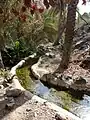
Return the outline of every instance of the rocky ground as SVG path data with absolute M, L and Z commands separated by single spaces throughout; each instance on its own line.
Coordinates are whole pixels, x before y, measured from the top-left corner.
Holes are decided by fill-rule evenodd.
M 45 46 L 46 45 L 42 45 L 38 47 L 40 53 L 40 50 L 43 55 L 42 55 L 39 60 L 38 63 L 34 64 L 31 69 L 33 74 L 36 78 L 40 79 L 43 81 L 53 85 L 59 88 L 63 87 L 70 90 L 84 91 L 85 92 L 88 94 L 90 94 L 90 27 L 86 25 L 76 31 L 76 35 L 74 39 L 74 43 L 73 46 L 74 50 L 72 53 L 70 64 L 68 69 L 62 74 L 56 74 L 54 77 L 52 74 L 58 67 L 60 63 L 61 57 L 61 55 L 60 50 L 64 49 L 59 45 L 60 46 L 53 46 L 51 43 Z M 32 99 L 34 95 L 33 95 L 29 92 L 25 90 L 23 91 L 19 89 L 13 88 L 11 83 L 6 80 L 5 78 L 0 76 L 0 120 L 45 120 L 81 120 L 70 113 L 69 115 L 65 110 L 64 112 L 67 113 L 66 115 L 65 119 L 61 119 L 60 115 L 55 114 L 57 113 L 55 109 L 50 108 L 45 102 L 39 102 L 36 100 L 34 100 Z M 60 108 L 58 108 L 59 111 L 64 111 Z M 72 116 L 76 119 L 71 119 L 73 118 L 70 116 Z M 53 107 L 56 108 L 56 107 L 57 106 Z M 67 114 L 68 114 L 68 118 L 67 115 Z
M 25 96 L 27 95 L 21 95 L 17 98 L 10 97 L 6 98 L 5 97 L 5 101 L 0 101 L 0 120 L 55 120 L 55 111 L 51 109 L 49 109 L 47 105 L 36 102 L 38 101 L 29 100 L 32 98 Z M 3 106 L 3 110 L 2 108 Z
M 52 44 L 44 45 L 40 46 L 39 48 L 43 53 L 43 54 L 40 58 L 38 62 L 34 65 L 33 64 L 32 69 L 31 67 L 33 73 L 36 78 L 41 79 L 41 80 L 59 88 L 69 89 L 69 90 L 85 92 L 86 94 L 90 94 L 90 26 L 86 25 L 84 25 L 76 31 L 75 37 L 74 39 L 72 53 L 70 63 L 68 69 L 63 72 L 64 73 L 58 74 L 60 73 L 53 74 L 59 66 L 62 54 L 59 52 L 63 50 L 63 49 L 61 45 L 57 46 L 52 46 Z
M 50 103 L 47 101 L 43 99 L 42 99 L 39 97 L 32 94 L 28 91 L 25 90 L 21 91 L 21 89 L 17 88 L 18 89 L 14 88 L 13 88 L 12 84 L 8 82 L 6 82 L 6 80 L 2 77 L 0 80 L 1 82 L 1 80 L 4 82 L 0 83 L 0 120 L 82 120 L 71 113 L 63 109 L 52 103 Z
M 11 84 L 6 82 L 4 78 L 2 76 L 0 79 L 0 120 L 32 120 L 30 119 L 35 120 L 56 120 L 55 117 L 56 114 L 54 110 L 49 108 L 48 107 L 46 104 L 38 102 L 39 101 L 33 100 L 32 99 L 33 95 L 29 92 L 25 90 L 26 91 L 21 92 L 18 88 L 18 92 L 17 93 L 17 89 L 11 90 Z

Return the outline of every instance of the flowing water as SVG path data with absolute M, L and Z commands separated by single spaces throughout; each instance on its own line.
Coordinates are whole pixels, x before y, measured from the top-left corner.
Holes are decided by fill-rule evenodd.
M 30 76 L 30 72 L 28 68 L 29 67 L 23 67 L 25 68 L 18 69 L 17 72 L 17 76 L 18 76 L 21 83 L 24 88 L 32 92 L 32 93 L 37 95 L 45 99 L 47 99 L 47 100 L 56 104 L 59 106 L 64 107 L 62 108 L 66 109 L 74 114 L 78 116 L 84 120 L 90 120 L 90 96 L 86 95 L 84 95 L 83 94 L 82 99 L 77 99 L 73 96 L 67 92 L 63 91 L 57 91 L 56 89 L 48 87 L 49 86 L 46 86 L 38 80 L 32 80 Z

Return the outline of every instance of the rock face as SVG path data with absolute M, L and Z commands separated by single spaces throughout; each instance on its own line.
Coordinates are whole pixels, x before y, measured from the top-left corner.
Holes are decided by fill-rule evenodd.
M 45 46 L 43 46 L 43 54 L 38 61 L 38 63 L 34 64 L 31 68 L 32 72 L 36 78 L 40 79 L 44 74 L 53 73 L 57 68 L 59 64 L 61 59 L 61 55 L 59 51 L 59 47 L 56 47 L 56 48 L 51 45 L 53 44 L 49 44 Z
M 52 54 L 54 54 L 52 58 L 51 57 L 50 55 L 49 57 L 49 51 L 48 54 L 43 55 L 39 60 L 38 63 L 34 64 L 31 69 L 33 73 L 36 78 L 41 80 L 42 81 L 47 82 L 47 83 L 56 87 L 60 89 L 62 89 L 63 88 L 69 90 L 67 89 L 71 90 L 69 89 L 76 91 L 83 91 L 89 93 L 90 91 L 89 89 L 88 89 L 90 85 L 89 78 L 90 80 L 90 75 L 89 71 L 84 69 L 81 67 L 80 66 L 80 65 L 76 63 L 76 64 L 71 63 L 68 69 L 62 73 L 60 74 L 58 73 L 54 75 L 53 74 L 59 65 L 60 61 L 60 56 L 59 51 L 57 50 L 58 52 L 55 53 L 55 51 L 53 52 L 52 50 Z
M 60 89 L 63 89 L 61 88 L 77 91 L 82 91 L 86 93 L 90 94 L 90 71 L 90 65 L 89 67 L 90 61 L 90 38 L 90 30 L 88 30 L 88 27 L 90 26 L 84 26 L 77 30 L 77 31 L 75 36 L 73 45 L 74 49 L 73 53 L 72 54 L 70 64 L 67 70 L 65 71 L 61 74 L 53 74 L 58 67 L 59 66 L 62 54 L 60 53 L 61 49 L 60 46 L 52 46 L 51 44 L 41 47 L 42 51 L 44 51 L 43 54 L 38 61 L 38 62 L 31 67 L 32 72 L 36 78 L 48 83 Z

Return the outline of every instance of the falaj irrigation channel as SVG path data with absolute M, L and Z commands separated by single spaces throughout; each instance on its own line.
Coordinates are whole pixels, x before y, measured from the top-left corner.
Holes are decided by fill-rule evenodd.
M 75 98 L 73 95 L 69 94 L 69 92 L 61 91 L 59 91 L 46 85 L 45 85 L 41 82 L 39 81 L 41 80 L 37 80 L 33 79 L 33 81 L 30 76 L 30 72 L 28 66 L 17 70 L 17 76 L 19 77 L 22 84 L 24 88 L 28 90 L 34 94 L 40 96 L 40 97 L 45 99 L 56 104 L 57 105 L 71 112 L 77 116 L 78 116 L 83 119 L 88 120 L 89 120 L 90 114 L 90 96 L 83 94 L 81 97 L 79 94 L 78 97 L 80 96 L 80 99 Z M 76 94 L 78 94 L 77 92 Z

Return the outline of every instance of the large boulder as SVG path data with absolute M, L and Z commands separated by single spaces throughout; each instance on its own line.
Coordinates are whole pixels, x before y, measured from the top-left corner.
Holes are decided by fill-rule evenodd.
M 78 59 L 80 60 L 75 63 L 75 59 L 76 61 L 78 58 L 77 56 L 81 55 L 81 57 L 80 58 L 83 56 L 81 51 L 76 52 L 76 57 L 75 54 L 75 50 L 73 53 L 72 57 L 71 62 L 67 70 L 66 70 L 62 73 L 53 74 L 56 70 L 60 64 L 61 59 L 61 55 L 59 46 L 52 46 L 51 44 L 51 48 L 49 45 L 49 47 L 47 46 L 45 47 L 45 51 L 43 55 L 39 58 L 38 62 L 31 67 L 32 72 L 33 74 L 36 78 L 41 80 L 42 81 L 46 82 L 50 85 L 52 85 L 59 89 L 63 89 L 62 88 L 73 91 L 82 91 L 89 94 L 90 92 L 90 84 L 89 80 L 90 78 L 90 74 L 89 70 L 87 70 L 81 67 L 80 64 L 86 61 L 86 63 L 88 62 L 89 64 L 89 57 L 86 57 L 85 60 L 80 59 Z M 44 47 L 43 48 L 44 50 Z
M 55 72 L 55 71 L 59 65 L 60 64 L 61 56 L 61 55 L 58 49 L 60 48 L 56 47 L 56 48 L 52 46 L 52 43 L 50 47 L 50 43 L 47 47 L 47 44 L 44 48 L 43 46 L 43 51 L 45 51 L 42 56 L 41 56 L 36 64 L 32 65 L 31 69 L 32 71 L 32 72 L 36 78 L 40 79 L 43 75 Z

